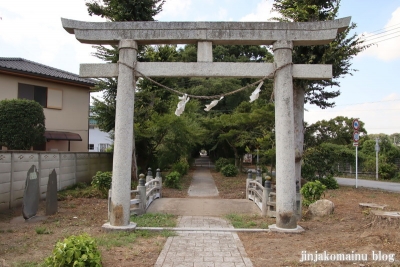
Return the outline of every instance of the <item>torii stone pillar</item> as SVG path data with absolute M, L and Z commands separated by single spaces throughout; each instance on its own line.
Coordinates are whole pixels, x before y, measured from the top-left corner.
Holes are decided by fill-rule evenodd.
M 115 121 L 115 131 L 114 150 L 118 152 L 114 154 L 113 165 L 113 174 L 111 196 L 111 200 L 109 204 L 110 212 L 110 222 L 102 226 L 108 229 L 133 229 L 137 226 L 130 221 L 130 216 L 131 162 L 133 143 L 133 126 L 134 104 L 134 96 L 136 88 L 135 72 L 131 70 L 135 67 L 137 59 L 137 51 L 138 47 L 136 42 L 132 40 L 121 40 L 119 44 L 119 61 L 124 64 L 119 64 L 118 87 L 116 101 L 117 105 Z
M 277 206 L 276 225 L 270 226 L 273 231 L 294 232 L 303 230 L 297 224 L 295 213 L 296 208 L 295 173 L 295 140 L 298 140 L 297 135 L 302 134 L 302 127 L 294 127 L 294 120 L 302 119 L 302 115 L 294 117 L 294 100 L 296 109 L 301 109 L 303 96 L 299 98 L 297 91 L 295 101 L 293 95 L 293 79 L 332 79 L 332 66 L 321 64 L 316 65 L 302 64 L 292 65 L 292 49 L 294 45 L 303 46 L 326 44 L 334 40 L 338 32 L 344 31 L 350 23 L 350 17 L 331 21 L 286 23 L 282 22 L 96 22 L 85 22 L 62 19 L 63 26 L 69 33 L 74 34 L 80 42 L 90 44 L 120 45 L 121 50 L 120 61 L 132 67 L 136 60 L 135 43 L 146 45 L 161 44 L 198 44 L 198 62 L 139 62 L 135 65 L 137 71 L 149 77 L 233 77 L 260 78 L 275 72 L 275 98 L 276 112 L 275 116 L 277 165 Z M 133 126 L 134 71 L 122 64 L 81 64 L 80 73 L 81 77 L 119 77 L 117 97 L 116 141 L 121 143 L 115 145 L 114 152 L 112 209 L 110 223 L 111 227 L 129 227 L 129 198 L 132 130 Z M 212 62 L 212 44 L 231 45 L 273 45 L 275 63 L 244 63 Z M 128 93 L 127 88 L 133 88 Z
M 294 126 L 293 93 L 293 87 L 292 60 L 292 53 L 293 45 L 291 41 L 284 41 L 280 40 L 273 43 L 274 59 L 277 69 L 284 66 L 281 70 L 276 71 L 274 81 L 275 107 L 275 122 L 276 150 L 280 152 L 276 157 L 276 227 L 290 229 L 295 229 L 297 226 L 297 220 L 295 212 L 296 202 L 295 179 L 295 167 L 293 163 L 295 158 L 294 141 Z

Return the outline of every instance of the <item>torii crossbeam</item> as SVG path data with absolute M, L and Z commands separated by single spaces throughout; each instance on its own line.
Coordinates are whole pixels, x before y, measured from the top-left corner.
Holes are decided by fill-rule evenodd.
M 120 45 L 119 61 L 123 64 L 81 64 L 80 75 L 84 77 L 118 77 L 113 170 L 110 221 L 109 226 L 116 229 L 126 229 L 130 227 L 130 184 L 131 166 L 135 80 L 134 68 L 145 76 L 153 77 L 263 77 L 274 71 L 276 151 L 276 229 L 285 232 L 292 232 L 302 229 L 297 224 L 296 214 L 294 120 L 293 95 L 293 78 L 302 79 L 332 79 L 332 65 L 292 65 L 292 46 L 305 46 L 327 44 L 336 38 L 337 33 L 343 31 L 348 27 L 351 17 L 346 17 L 338 20 L 319 22 L 298 22 L 292 23 L 278 22 L 85 22 L 62 18 L 62 25 L 69 33 L 74 34 L 80 42 L 90 44 L 101 44 Z M 137 62 L 137 44 L 190 44 L 198 43 L 197 63 L 161 62 Z M 274 63 L 213 63 L 212 44 L 231 45 L 273 45 Z

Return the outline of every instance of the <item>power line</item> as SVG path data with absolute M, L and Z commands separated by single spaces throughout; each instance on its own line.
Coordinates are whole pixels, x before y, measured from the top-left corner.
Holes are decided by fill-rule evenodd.
M 349 109 L 351 110 L 345 110 L 346 112 L 361 111 L 363 112 L 370 111 L 370 109 L 359 109 L 353 110 Z M 387 110 L 394 111 L 400 111 L 400 109 L 374 109 L 374 111 L 389 111 Z M 318 112 L 339 112 L 336 110 L 326 110 L 328 109 L 322 110 L 318 109 Z M 315 108 L 314 111 L 316 110 Z
M 396 99 L 392 100 L 388 100 L 376 101 L 370 102 L 354 103 L 350 104 L 336 105 L 339 106 L 349 106 L 353 105 L 366 104 L 372 104 L 376 103 L 389 102 L 400 101 L 400 99 Z
M 377 39 L 383 38 L 387 36 L 390 36 L 391 35 L 400 33 L 400 30 L 390 33 L 386 32 L 381 33 L 384 35 L 374 36 L 370 36 L 364 39 L 365 41 L 369 41 Z
M 384 30 L 387 30 L 389 28 L 396 27 L 394 26 L 400 25 L 400 23 L 398 23 L 384 28 L 382 29 L 377 30 L 370 32 L 372 33 Z
M 382 32 L 374 34 L 371 34 L 362 38 L 366 39 L 372 37 L 374 37 L 390 32 L 397 29 L 400 29 L 400 27 L 396 27 L 396 28 L 388 30 L 385 30 Z
M 400 37 L 400 35 L 398 35 L 396 36 L 382 40 L 380 40 L 375 42 L 369 43 L 371 44 L 375 44 L 385 41 L 399 37 Z

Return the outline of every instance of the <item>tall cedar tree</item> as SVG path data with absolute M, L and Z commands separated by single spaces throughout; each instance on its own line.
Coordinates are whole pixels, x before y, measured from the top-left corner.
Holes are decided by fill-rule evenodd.
M 295 172 L 296 180 L 300 181 L 301 171 L 301 161 L 303 154 L 304 132 L 304 103 L 307 102 L 323 108 L 333 107 L 335 103 L 330 101 L 341 94 L 339 90 L 333 91 L 326 90 L 328 87 L 339 86 L 338 78 L 350 74 L 355 70 L 351 68 L 351 59 L 360 52 L 367 48 L 362 39 L 355 34 L 349 36 L 351 30 L 356 29 L 356 24 L 352 23 L 345 31 L 338 33 L 336 39 L 326 45 L 306 46 L 294 46 L 292 58 L 294 64 L 331 64 L 333 71 L 333 80 L 294 80 L 293 86 L 294 96 L 294 107 L 295 153 Z M 340 0 L 275 0 L 273 6 L 273 10 L 278 12 L 283 16 L 280 18 L 274 18 L 280 21 L 289 22 L 308 22 L 333 20 L 337 18 L 339 8 L 340 4 Z
M 97 15 L 112 21 L 154 21 L 154 16 L 161 12 L 165 0 L 94 0 L 86 4 L 89 15 Z M 117 83 L 116 79 L 103 79 L 98 86 L 98 90 L 103 92 L 106 105 L 106 109 L 99 101 L 95 101 L 94 112 L 115 114 L 115 104 L 117 87 Z M 93 55 L 105 61 L 115 63 L 118 61 L 118 49 L 115 45 L 110 48 L 102 46 L 96 46 L 97 52 Z M 132 179 L 138 180 L 137 171 L 135 144 L 135 138 L 132 144 L 134 144 L 132 156 Z M 108 125 L 110 127 L 102 129 L 109 131 L 113 129 Z

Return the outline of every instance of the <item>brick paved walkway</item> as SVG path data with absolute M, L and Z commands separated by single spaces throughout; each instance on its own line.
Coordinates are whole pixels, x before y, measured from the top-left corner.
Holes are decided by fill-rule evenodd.
M 253 266 L 245 251 L 243 246 L 238 236 L 235 232 L 223 231 L 218 231 L 218 229 L 225 228 L 234 228 L 222 218 L 215 217 L 193 216 L 183 216 L 179 218 L 178 226 L 183 231 L 177 231 L 177 236 L 169 237 L 154 267 L 247 267 Z M 190 230 L 185 232 L 184 228 L 190 228 Z M 193 231 L 193 228 L 198 228 L 197 231 Z

